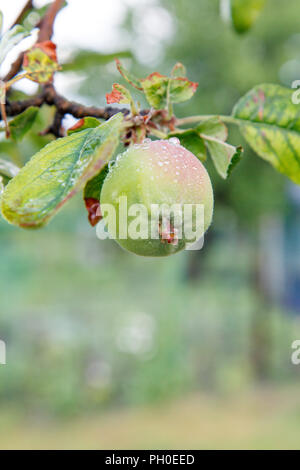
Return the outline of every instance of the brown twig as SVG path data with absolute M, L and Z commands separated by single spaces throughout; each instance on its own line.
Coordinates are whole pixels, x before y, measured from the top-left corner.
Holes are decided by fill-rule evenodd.
M 88 116 L 92 116 L 98 118 L 105 119 L 109 119 L 110 117 L 118 112 L 122 112 L 126 114 L 130 113 L 128 109 L 122 109 L 110 107 L 102 107 L 86 106 L 73 101 L 70 101 L 57 93 L 53 85 L 51 84 L 45 85 L 43 94 L 44 98 L 44 102 L 50 105 L 54 105 L 58 111 L 59 111 L 63 114 L 70 114 L 77 118 L 82 118 Z
M 1 101 L 0 106 L 2 118 L 4 122 L 5 126 L 5 132 L 6 138 L 9 138 L 10 136 L 10 132 L 7 120 L 7 116 L 6 112 L 5 103 Z
M 53 34 L 53 28 L 55 19 L 57 14 L 62 7 L 64 3 L 64 0 L 54 0 L 54 1 L 49 7 L 40 24 L 40 29 L 37 42 L 41 42 L 45 41 L 50 40 Z
M 101 119 L 107 120 L 115 114 L 121 111 L 125 116 L 130 111 L 126 108 L 102 107 L 86 106 L 76 102 L 69 100 L 58 94 L 52 84 L 46 85 L 41 93 L 28 99 L 19 101 L 7 101 L 6 106 L 6 114 L 10 117 L 15 116 L 21 113 L 31 106 L 41 107 L 44 104 L 56 107 L 56 114 L 53 123 L 47 131 L 52 133 L 57 137 L 61 137 L 61 122 L 65 114 L 70 114 L 76 118 L 80 119 L 87 116 L 92 116 Z
M 11 117 L 20 114 L 28 108 L 32 106 L 41 107 L 44 102 L 44 96 L 41 94 L 38 95 L 25 100 L 19 101 L 15 101 L 9 102 L 11 101 L 7 100 L 6 105 L 6 110 L 7 116 Z
M 48 84 L 40 94 L 25 100 L 17 101 L 8 101 L 6 107 L 7 116 L 14 116 L 19 114 L 31 106 L 41 107 L 43 104 L 54 105 L 61 114 L 70 114 L 79 119 L 87 116 L 91 116 L 106 120 L 118 112 L 122 112 L 127 115 L 130 111 L 126 108 L 102 107 L 86 106 L 76 102 L 69 100 L 58 94 L 52 84 Z

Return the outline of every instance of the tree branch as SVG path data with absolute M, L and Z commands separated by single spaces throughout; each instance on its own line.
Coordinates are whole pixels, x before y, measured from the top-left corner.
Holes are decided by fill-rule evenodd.
M 76 102 L 67 100 L 67 99 L 57 93 L 53 85 L 51 84 L 45 85 L 43 94 L 44 98 L 44 102 L 50 105 L 54 105 L 59 112 L 64 115 L 70 114 L 77 118 L 82 118 L 87 116 L 91 116 L 107 120 L 112 116 L 118 112 L 122 112 L 127 115 L 130 111 L 126 108 L 118 109 L 120 108 L 107 107 L 103 107 L 85 106 Z
M 41 107 L 44 102 L 44 98 L 42 94 L 36 96 L 25 100 L 19 101 L 14 101 L 10 102 L 8 99 L 6 103 L 6 108 L 7 116 L 12 117 L 22 113 L 24 111 L 31 106 Z
M 41 42 L 45 41 L 50 40 L 53 34 L 53 28 L 55 19 L 57 14 L 62 7 L 64 3 L 64 0 L 54 0 L 54 1 L 49 7 L 45 15 L 41 21 L 40 24 L 40 29 L 37 42 Z
M 6 112 L 9 117 L 15 116 L 21 113 L 31 106 L 41 107 L 44 104 L 55 106 L 56 110 L 55 120 L 48 130 L 56 136 L 61 138 L 61 132 L 60 130 L 61 122 L 65 114 L 70 114 L 74 117 L 80 119 L 87 116 L 92 116 L 98 118 L 107 120 L 115 114 L 121 112 L 126 116 L 130 111 L 126 108 L 102 107 L 86 106 L 76 102 L 69 100 L 58 94 L 52 84 L 47 84 L 41 93 L 28 99 L 19 101 L 7 101 L 6 106 Z

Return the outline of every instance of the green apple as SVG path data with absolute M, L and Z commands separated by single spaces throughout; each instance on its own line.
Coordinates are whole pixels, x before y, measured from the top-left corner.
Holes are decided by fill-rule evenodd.
M 100 197 L 100 206 L 109 234 L 125 249 L 136 254 L 144 256 L 167 256 L 178 252 L 204 235 L 211 222 L 213 213 L 213 191 L 209 176 L 204 166 L 196 156 L 180 145 L 178 139 L 152 141 L 148 138 L 141 144 L 135 144 L 117 157 L 115 164 L 111 167 L 102 187 Z M 105 211 L 108 207 L 112 208 L 115 215 L 116 223 L 112 223 L 110 217 L 105 218 Z M 197 211 L 200 206 L 202 213 Z

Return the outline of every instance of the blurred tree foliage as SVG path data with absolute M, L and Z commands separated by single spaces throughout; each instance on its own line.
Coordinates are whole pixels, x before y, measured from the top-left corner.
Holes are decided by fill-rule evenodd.
M 79 197 L 70 205 L 73 210 L 63 211 L 41 234 L 22 232 L 0 222 L 1 241 L 0 288 L 1 308 L 0 333 L 7 340 L 10 368 L 1 368 L 0 395 L 2 402 L 19 402 L 20 406 L 68 414 L 111 404 L 154 401 L 198 386 L 225 391 L 248 385 L 252 379 L 249 363 L 249 326 L 253 309 L 259 308 L 259 301 L 250 286 L 249 271 L 254 252 L 236 232 L 236 222 L 253 231 L 261 214 L 284 212 L 287 207 L 285 191 L 287 180 L 246 148 L 243 160 L 227 181 L 222 181 L 209 164 L 216 195 L 215 233 L 223 235 L 208 252 L 206 275 L 200 286 L 183 284 L 183 273 L 190 254 L 185 252 L 171 260 L 143 260 L 128 255 L 112 244 L 101 246 L 78 207 L 82 202 Z M 282 83 L 288 86 L 300 76 L 300 45 L 299 0 L 270 0 L 265 10 L 248 34 L 239 37 L 220 17 L 218 0 L 161 0 L 151 4 L 152 18 L 161 26 L 161 17 L 167 21 L 170 33 L 164 40 L 155 42 L 159 52 L 148 60 L 149 45 L 141 62 L 126 59 L 137 74 L 143 77 L 154 69 L 167 74 L 177 60 L 184 63 L 192 80 L 200 83 L 194 99 L 186 104 L 176 106 L 177 115 L 216 113 L 228 114 L 239 97 L 256 84 L 267 82 Z M 89 104 L 104 105 L 106 94 L 118 75 L 115 65 L 93 51 L 77 52 L 78 63 L 83 60 L 85 69 L 79 71 L 75 61 L 73 67 L 68 65 L 64 68 L 82 79 L 76 91 Z M 295 336 L 295 323 L 275 308 L 271 330 L 274 348 L 272 375 L 278 379 L 296 378 L 295 368 L 287 366 L 288 355 L 285 347 Z M 0 156 L 10 154 L 15 161 L 25 161 L 52 137 L 36 135 L 50 122 L 52 110 L 44 108 L 33 131 L 17 146 L 1 141 Z M 140 35 L 139 23 L 142 11 L 147 22 L 147 3 L 141 2 L 141 6 L 129 7 L 126 19 L 122 27 L 131 41 L 133 52 Z M 233 129 L 230 135 L 233 143 L 246 145 Z

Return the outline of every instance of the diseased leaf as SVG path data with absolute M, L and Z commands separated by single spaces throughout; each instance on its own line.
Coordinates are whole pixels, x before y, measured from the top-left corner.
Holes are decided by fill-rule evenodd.
M 60 69 L 60 66 L 58 65 L 56 53 L 56 45 L 51 41 L 46 41 L 41 43 L 36 43 L 30 50 L 25 53 L 23 63 L 23 67 L 26 72 L 28 72 L 28 78 L 35 82 L 42 83 L 52 82 L 54 72 Z
M 169 78 L 157 72 L 151 74 L 146 78 L 141 80 L 142 88 L 145 94 L 147 100 L 150 105 L 156 109 L 161 109 L 166 107 L 167 103 L 167 94 L 168 88 Z
M 206 160 L 207 154 L 205 144 L 203 138 L 199 134 L 196 129 L 188 129 L 183 131 L 173 132 L 168 135 L 168 138 L 173 137 L 177 137 L 180 141 L 181 145 L 191 152 L 201 160 L 202 162 Z
M 168 102 L 175 103 L 183 102 L 190 99 L 196 91 L 198 84 L 190 81 L 186 78 L 182 77 L 174 78 L 170 78 L 157 72 L 154 72 L 144 79 L 141 80 L 142 87 L 149 104 L 156 109 L 167 108 Z
M 179 103 L 190 99 L 196 91 L 198 84 L 189 80 L 184 76 L 181 75 L 185 74 L 185 67 L 180 63 L 175 64 L 172 70 L 170 78 L 157 72 L 152 73 L 147 77 L 143 79 L 138 79 L 127 71 L 120 62 L 119 60 L 116 60 L 117 68 L 126 81 L 136 88 L 144 92 L 147 100 L 150 105 L 156 109 L 168 109 L 170 115 L 172 111 L 172 103 Z M 115 89 L 112 94 L 109 95 L 109 99 L 117 99 L 118 94 Z
M 29 36 L 29 32 L 22 26 L 21 25 L 17 25 L 5 32 L 1 38 L 0 43 L 0 65 L 6 57 L 7 55 L 14 46 L 18 44 L 21 40 L 28 36 Z
M 9 122 L 9 126 L 10 134 L 11 138 L 16 141 L 22 139 L 26 133 L 30 130 L 36 119 L 39 109 L 40 108 L 34 107 L 29 107 L 22 113 L 18 115 Z
M 117 68 L 119 72 L 127 82 L 137 89 L 141 90 L 143 89 L 142 87 L 141 80 L 136 77 L 132 74 L 126 70 L 126 69 L 121 63 L 118 59 L 115 59 Z
M 81 131 L 85 129 L 98 127 L 101 123 L 101 121 L 96 118 L 87 116 L 81 119 L 76 122 L 72 127 L 67 130 L 67 134 L 70 135 L 76 132 L 77 132 Z
M 170 78 L 170 94 L 171 102 L 176 103 L 183 102 L 189 100 L 193 96 L 197 89 L 198 83 L 190 81 L 186 78 L 182 77 L 178 77 L 174 79 Z
M 113 85 L 112 92 L 106 94 L 106 98 L 107 104 L 111 104 L 115 103 L 126 104 L 132 103 L 132 98 L 130 92 L 122 85 L 115 83 Z
M 300 184 L 300 107 L 292 102 L 292 96 L 295 91 L 278 85 L 264 84 L 255 87 L 250 91 L 238 102 L 233 111 L 233 117 L 237 119 L 241 132 L 249 144 L 257 154 L 270 163 L 280 172 L 284 174 L 297 184 Z
M 118 144 L 121 131 L 123 127 L 123 115 L 119 112 L 108 121 L 95 128 L 83 130 L 66 137 L 56 140 L 47 145 L 36 154 L 32 158 L 20 171 L 16 177 L 7 185 L 1 200 L 2 215 L 11 223 L 26 228 L 36 228 L 45 225 L 53 215 L 95 175 L 106 163 L 110 159 Z

